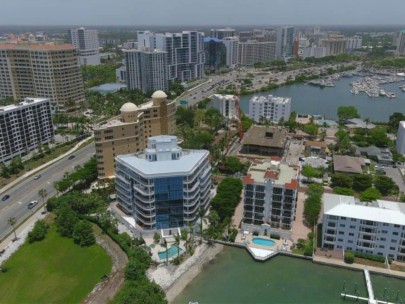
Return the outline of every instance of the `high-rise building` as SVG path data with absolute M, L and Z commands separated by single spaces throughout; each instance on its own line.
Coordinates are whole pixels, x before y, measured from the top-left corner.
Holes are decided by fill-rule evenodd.
M 142 50 L 135 49 L 129 50 L 124 50 L 126 73 L 125 72 L 127 87 L 131 89 L 140 89 L 143 93 L 159 90 L 168 91 L 167 53 L 164 51 L 153 49 L 148 49 L 146 48 Z
M 243 195 L 244 213 L 242 223 L 242 229 L 252 231 L 258 230 L 265 235 L 269 235 L 273 233 L 280 234 L 279 228 L 287 230 L 291 230 L 293 220 L 295 216 L 298 191 L 298 186 L 299 170 L 295 167 L 293 167 L 275 160 L 266 160 L 262 161 L 255 161 L 251 166 L 243 181 L 244 187 Z M 270 229 L 276 228 L 274 232 Z
M 184 31 L 180 33 L 167 33 L 163 34 L 146 31 L 137 32 L 138 42 L 138 49 L 149 48 L 162 50 L 167 52 L 167 57 L 168 77 L 169 81 L 179 80 L 180 81 L 189 81 L 193 79 L 202 79 L 204 76 L 204 54 L 203 33 L 195 31 Z
M 308 57 L 312 57 L 319 58 L 327 56 L 328 53 L 328 49 L 325 47 L 320 47 L 313 45 L 314 46 L 303 48 L 301 49 L 302 53 L 302 58 L 304 59 Z
M 402 155 L 405 155 L 405 121 L 400 121 L 397 134 L 396 147 L 397 152 Z
M 221 39 L 223 39 L 229 37 L 234 37 L 235 35 L 235 29 L 229 28 L 224 28 L 222 29 L 211 29 L 210 36 L 214 38 Z
M 275 97 L 271 95 L 266 96 L 254 96 L 250 99 L 249 104 L 249 117 L 258 123 L 263 118 L 273 123 L 278 123 L 282 119 L 286 122 L 289 118 L 291 110 L 291 98 L 287 97 Z
M 350 37 L 346 38 L 346 50 L 350 51 L 354 50 L 359 49 L 362 47 L 362 37 L 357 35 Z
M 239 43 L 239 38 L 237 37 L 228 37 L 223 39 L 223 44 L 225 45 L 226 51 L 226 65 L 230 68 L 234 68 L 238 65 Z
M 328 48 L 327 49 L 327 55 L 337 55 L 345 52 L 346 50 L 346 43 L 347 43 L 346 39 L 344 35 L 334 34 L 330 34 L 327 39 L 324 39 L 320 41 L 320 46 Z
M 405 262 L 405 210 L 403 203 L 381 200 L 377 200 L 373 202 L 360 202 L 356 197 L 324 193 L 323 198 L 322 248 L 326 248 L 338 251 L 350 251 L 363 253 L 380 256 L 389 259 Z
M 9 105 L 4 107 L 0 107 L 0 163 L 7 162 L 16 156 L 20 156 L 28 151 L 36 148 L 40 145 L 49 143 L 54 136 L 54 132 L 51 115 L 50 100 L 43 98 L 30 98 L 26 97 L 24 101 L 14 105 Z
M 117 201 L 123 210 L 134 217 L 137 229 L 147 231 L 193 225 L 199 220 L 199 211 L 207 208 L 210 197 L 211 179 L 211 167 L 209 161 L 209 152 L 205 150 L 184 150 L 177 145 L 177 138 L 173 136 L 157 136 L 148 138 L 147 148 L 144 152 L 127 155 L 117 156 L 116 187 Z
M 98 166 L 98 177 L 101 179 L 114 177 L 115 171 L 115 157 L 119 155 L 138 152 L 143 150 L 148 137 L 159 135 L 174 134 L 176 126 L 175 121 L 176 102 L 167 100 L 167 95 L 161 91 L 155 91 L 152 96 L 152 100 L 138 106 L 129 102 L 125 104 L 121 107 L 121 115 L 106 123 L 94 126 L 96 154 Z
M 73 45 L 67 44 L 58 45 L 52 44 L 0 44 L 0 98 L 10 97 L 16 100 L 22 100 L 28 96 L 49 98 L 53 108 L 60 110 L 65 110 L 71 102 L 78 103 L 84 101 L 84 88 L 77 52 Z
M 277 42 L 276 53 L 276 57 L 281 59 L 286 58 L 291 58 L 293 55 L 293 46 L 294 42 L 295 28 L 293 27 L 281 27 L 277 29 Z
M 405 56 L 405 29 L 401 31 L 400 30 L 399 34 L 396 45 L 397 45 L 397 51 L 399 55 L 404 56 Z
M 227 95 L 213 94 L 211 98 L 211 101 L 208 103 L 207 108 L 213 108 L 219 111 L 221 115 L 229 119 L 239 119 L 238 114 L 239 100 L 237 96 L 231 95 Z
M 100 64 L 99 43 L 97 30 L 89 29 L 85 29 L 84 27 L 80 27 L 80 28 L 68 30 L 68 41 L 72 44 L 77 48 L 81 66 L 82 65 L 96 65 Z
M 276 42 L 259 42 L 255 40 L 249 40 L 246 42 L 239 42 L 239 64 L 244 66 L 248 66 L 253 65 L 257 63 L 265 62 L 273 60 L 277 57 L 275 56 L 276 50 Z
M 226 63 L 226 47 L 222 40 L 220 39 L 208 37 L 204 39 L 205 64 L 205 69 L 208 70 L 214 70 L 219 69 L 225 67 Z

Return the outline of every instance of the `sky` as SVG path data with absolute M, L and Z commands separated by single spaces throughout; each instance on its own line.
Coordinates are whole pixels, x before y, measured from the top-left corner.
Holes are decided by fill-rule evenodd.
M 301 25 L 320 25 L 324 24 L 335 25 L 360 25 L 369 24 L 382 25 L 405 24 L 405 0 L 0 0 L 0 25 L 143 25 L 275 25 L 280 24 Z

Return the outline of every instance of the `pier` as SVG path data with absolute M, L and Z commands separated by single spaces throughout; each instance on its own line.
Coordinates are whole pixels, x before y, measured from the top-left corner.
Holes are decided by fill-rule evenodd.
M 360 297 L 358 293 L 357 287 L 357 283 L 356 286 L 355 291 L 356 295 L 351 295 L 346 293 L 346 288 L 344 285 L 343 291 L 340 296 L 344 298 L 345 299 L 351 299 L 356 301 L 359 302 L 361 301 L 366 302 L 369 304 L 391 304 L 402 303 L 402 301 L 398 302 L 389 302 L 386 300 L 379 300 L 375 299 L 374 294 L 374 292 L 369 272 L 367 269 L 364 269 L 364 273 L 366 284 L 368 295 L 368 297 Z M 397 295 L 397 301 L 399 296 L 400 295 Z

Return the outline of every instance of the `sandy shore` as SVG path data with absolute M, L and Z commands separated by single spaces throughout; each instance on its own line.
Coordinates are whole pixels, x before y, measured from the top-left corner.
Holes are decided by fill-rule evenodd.
M 198 246 L 193 256 L 189 258 L 178 267 L 172 265 L 166 266 L 163 264 L 156 269 L 148 271 L 149 278 L 161 286 L 166 293 L 166 297 L 170 304 L 183 290 L 202 270 L 223 248 L 224 246 L 220 244 L 215 244 L 209 247 L 207 244 L 203 244 Z

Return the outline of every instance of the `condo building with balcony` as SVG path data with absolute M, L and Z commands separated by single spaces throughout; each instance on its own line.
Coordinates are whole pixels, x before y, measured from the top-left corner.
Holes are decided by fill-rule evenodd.
M 298 168 L 290 166 L 275 160 L 266 160 L 262 161 L 254 161 L 243 181 L 244 186 L 243 191 L 244 214 L 242 224 L 242 229 L 250 231 L 257 231 L 269 235 L 272 233 L 282 234 L 284 238 L 289 235 L 293 221 L 295 217 L 297 196 L 298 194 L 298 180 L 299 172 Z M 287 230 L 283 232 L 279 230 Z
M 323 200 L 324 209 L 323 214 L 322 237 L 322 247 L 333 250 L 352 251 L 381 256 L 386 258 L 405 262 L 405 205 L 402 203 L 382 200 L 378 200 L 373 202 L 360 202 L 356 197 L 324 193 Z
M 9 162 L 13 157 L 20 156 L 27 152 L 36 148 L 42 144 L 48 144 L 54 136 L 54 131 L 51 114 L 50 100 L 45 98 L 25 98 L 24 101 L 14 105 L 9 105 L 4 107 L 0 107 L 0 163 Z
M 199 220 L 199 211 L 207 208 L 210 197 L 211 179 L 211 167 L 209 161 L 209 152 L 205 150 L 184 150 L 177 145 L 177 138 L 173 136 L 162 135 L 148 138 L 147 148 L 142 152 L 126 155 L 121 155 L 116 158 L 117 163 L 116 174 L 116 193 L 119 206 L 127 213 L 132 215 L 135 220 L 137 229 L 147 231 L 193 225 Z
M 151 100 L 138 106 L 129 102 L 123 105 L 120 110 L 121 114 L 108 122 L 94 126 L 95 143 L 98 168 L 98 179 L 113 178 L 115 174 L 115 157 L 119 155 L 133 153 L 142 151 L 145 147 L 148 137 L 159 135 L 174 134 L 176 126 L 175 120 L 176 102 L 167 99 L 167 95 L 162 91 L 157 91 L 153 93 Z
M 27 44 L 19 43 L 15 44 L 5 43 L 0 45 L 0 98 L 12 97 L 15 100 L 22 100 L 28 96 L 35 97 L 41 97 L 50 99 L 53 109 L 65 110 L 67 103 L 74 102 L 77 104 L 85 100 L 83 80 L 81 73 L 77 51 L 73 45 L 67 44 Z

